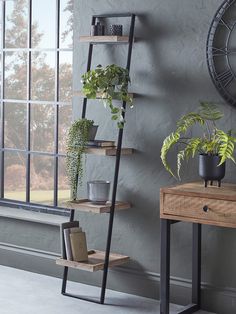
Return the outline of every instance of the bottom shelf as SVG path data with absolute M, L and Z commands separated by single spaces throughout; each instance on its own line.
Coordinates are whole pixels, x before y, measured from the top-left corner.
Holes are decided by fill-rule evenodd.
M 69 267 L 86 271 L 93 272 L 101 270 L 105 269 L 104 268 L 105 252 L 101 251 L 94 250 L 89 252 L 88 262 L 81 262 L 71 261 L 60 258 L 56 260 L 56 264 L 63 266 Z M 127 256 L 111 253 L 110 252 L 109 267 L 118 266 L 123 264 L 129 261 L 131 259 Z

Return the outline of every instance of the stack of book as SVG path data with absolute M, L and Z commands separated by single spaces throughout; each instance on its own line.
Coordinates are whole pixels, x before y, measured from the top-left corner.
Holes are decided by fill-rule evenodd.
M 111 141 L 99 140 L 94 140 L 92 141 L 88 141 L 87 144 L 88 147 L 102 147 L 100 148 L 104 147 L 102 148 L 107 147 L 114 147 L 115 145 L 115 141 Z
M 63 223 L 61 226 L 61 238 L 62 254 L 62 258 L 65 259 L 72 261 L 83 262 L 88 261 L 88 253 L 86 240 L 86 236 L 85 232 L 83 232 L 81 227 L 79 226 L 79 222 L 77 221 L 73 221 L 75 222 L 71 222 Z

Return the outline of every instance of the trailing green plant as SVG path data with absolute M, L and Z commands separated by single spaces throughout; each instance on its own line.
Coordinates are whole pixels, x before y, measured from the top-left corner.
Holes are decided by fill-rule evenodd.
M 220 157 L 219 165 L 223 164 L 228 159 L 235 161 L 233 154 L 235 149 L 236 137 L 232 136 L 232 131 L 225 132 L 217 128 L 217 121 L 221 119 L 224 115 L 215 104 L 205 102 L 201 102 L 198 112 L 191 112 L 181 117 L 177 124 L 177 129 L 164 139 L 161 151 L 161 159 L 163 164 L 166 169 L 172 176 L 176 177 L 176 176 L 169 165 L 167 159 L 168 152 L 176 145 L 185 146 L 177 152 L 177 174 L 180 179 L 180 170 L 183 161 L 190 158 L 194 158 L 196 154 L 217 155 Z M 191 137 L 186 133 L 196 125 L 200 126 L 203 133 L 201 137 Z
M 103 101 L 105 106 L 107 106 L 110 108 L 112 119 L 116 121 L 119 128 L 123 128 L 125 121 L 123 117 L 123 114 L 125 110 L 122 106 L 120 107 L 114 105 L 112 100 L 118 100 L 123 101 L 130 105 L 131 109 L 133 106 L 133 99 L 129 95 L 128 90 L 128 86 L 130 82 L 130 79 L 128 70 L 119 66 L 113 64 L 105 67 L 98 65 L 95 70 L 91 70 L 82 75 L 83 91 L 87 98 L 92 99 L 96 99 L 98 94 Z
M 71 126 L 68 132 L 67 138 L 66 153 L 66 163 L 67 173 L 69 181 L 71 188 L 71 196 L 72 200 L 76 200 L 77 195 L 77 191 L 78 185 L 82 185 L 83 169 L 83 155 L 85 151 L 87 143 L 89 139 L 89 132 L 94 122 L 93 120 L 79 119 L 74 122 Z

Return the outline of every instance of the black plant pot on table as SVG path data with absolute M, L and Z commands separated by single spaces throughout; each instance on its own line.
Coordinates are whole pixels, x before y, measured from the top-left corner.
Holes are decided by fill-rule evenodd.
M 205 183 L 205 187 L 207 187 L 208 183 L 209 180 L 211 185 L 213 185 L 213 181 L 217 181 L 218 183 L 218 187 L 222 186 L 221 185 L 221 180 L 224 178 L 225 174 L 225 162 L 221 165 L 219 166 L 220 161 L 220 157 L 218 155 L 214 155 L 200 154 L 199 157 L 199 176 L 203 179 Z

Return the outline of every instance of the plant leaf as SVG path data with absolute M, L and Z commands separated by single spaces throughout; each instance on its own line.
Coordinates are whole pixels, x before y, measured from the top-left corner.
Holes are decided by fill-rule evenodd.
M 170 167 L 167 161 L 167 156 L 168 152 L 173 145 L 174 145 L 178 142 L 180 138 L 180 134 L 177 132 L 173 133 L 171 133 L 168 137 L 167 136 L 163 142 L 163 144 L 161 150 L 161 159 L 163 164 L 166 169 L 171 175 L 175 177 L 175 176 Z
M 197 123 L 201 124 L 199 125 L 204 125 L 205 123 L 204 119 L 197 113 L 191 112 L 193 113 L 189 113 L 181 117 L 178 123 L 177 124 L 177 132 L 184 133 L 192 126 Z
M 217 130 L 216 133 L 217 140 L 219 143 L 219 148 L 218 153 L 221 158 L 219 165 L 222 165 L 226 160 L 227 159 L 231 159 L 234 163 L 235 161 L 233 155 L 235 147 L 235 143 L 234 145 L 235 139 L 228 135 L 228 134 L 221 130 Z
M 200 108 L 199 113 L 203 119 L 213 121 L 221 119 L 224 115 L 218 108 L 216 104 L 205 102 L 201 102 L 200 104 Z

